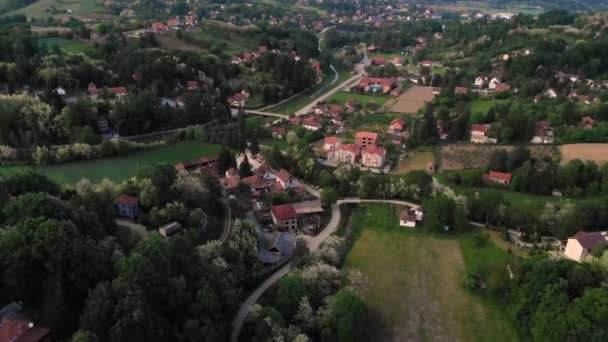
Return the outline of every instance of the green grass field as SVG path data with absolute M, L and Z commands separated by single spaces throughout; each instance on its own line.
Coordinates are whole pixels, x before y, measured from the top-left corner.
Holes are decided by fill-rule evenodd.
M 223 30 L 221 31 L 216 28 L 207 28 L 190 34 L 198 40 L 198 44 L 194 44 L 204 49 L 210 50 L 214 46 L 220 48 L 224 54 L 229 55 L 241 54 L 244 52 L 257 49 L 256 39 L 251 38 L 248 33 L 235 32 L 227 30 Z
M 69 163 L 65 164 L 44 166 L 35 168 L 36 171 L 46 176 L 62 185 L 67 185 L 75 183 L 84 178 L 97 182 L 106 178 L 118 182 L 128 179 L 136 175 L 139 169 L 144 166 L 162 162 L 175 163 L 200 157 L 216 154 L 219 152 L 219 146 L 195 141 L 186 141 L 121 157 L 94 160 L 90 161 Z M 0 168 L 0 175 L 5 175 L 24 170 L 31 170 L 31 167 L 7 167 L 5 168 Z
M 76 54 L 81 53 L 85 53 L 89 52 L 94 49 L 83 44 L 78 41 L 62 38 L 52 37 L 50 38 L 45 38 L 38 40 L 39 44 L 44 45 L 48 48 L 52 48 L 55 46 L 57 46 L 65 52 L 67 53 Z
M 488 110 L 496 104 L 506 103 L 509 100 L 495 99 L 480 99 L 473 102 L 471 107 L 471 111 L 472 115 L 481 115 L 482 117 L 486 114 Z
M 327 102 L 334 103 L 338 103 L 344 105 L 347 100 L 352 99 L 356 99 L 362 107 L 371 102 L 375 102 L 378 106 L 382 106 L 384 103 L 390 99 L 390 97 L 385 95 L 370 95 L 354 93 L 346 92 L 338 92 L 330 97 Z
M 390 205 L 370 205 L 353 213 L 354 230 L 361 234 L 346 259 L 346 267 L 358 269 L 368 278 L 370 286 L 365 298 L 371 312 L 370 336 L 372 341 L 433 341 L 437 340 L 456 341 L 509 341 L 514 339 L 512 328 L 503 311 L 481 296 L 473 293 L 463 286 L 465 271 L 479 267 L 491 267 L 497 261 L 501 261 L 505 253 L 490 242 L 482 249 L 470 249 L 467 244 L 471 234 L 449 237 L 433 235 L 409 228 L 398 227 L 398 210 Z
M 70 15 L 74 16 L 103 14 L 101 15 L 110 15 L 109 9 L 99 5 L 98 0 L 39 0 L 25 7 L 17 9 L 5 14 L 10 15 L 23 14 L 31 18 L 44 18 L 56 15 L 68 15 L 67 11 L 72 10 Z

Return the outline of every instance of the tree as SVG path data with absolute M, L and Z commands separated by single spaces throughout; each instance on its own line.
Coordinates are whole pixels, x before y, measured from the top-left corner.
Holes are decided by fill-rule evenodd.
M 252 167 L 248 160 L 247 156 L 245 156 L 243 160 L 239 166 L 239 177 L 242 179 L 253 175 L 252 168 Z
M 256 137 L 254 136 L 251 142 L 250 149 L 250 153 L 251 151 L 252 155 L 257 155 L 260 151 L 260 147 Z
M 351 292 L 346 290 L 343 290 L 336 294 L 335 303 L 336 329 L 337 340 L 342 342 L 357 341 L 365 341 L 368 321 L 368 311 L 366 305 L 358 296 Z
M 326 187 L 322 189 L 321 194 L 321 202 L 326 206 L 330 206 L 336 202 L 338 198 L 338 196 L 337 192 L 334 188 L 330 187 Z
M 276 297 L 276 304 L 283 316 L 289 319 L 296 314 L 301 300 L 305 295 L 305 288 L 304 281 L 300 275 L 296 273 L 291 273 L 279 281 L 277 294 Z
M 492 171 L 505 172 L 507 171 L 507 164 L 508 156 L 507 151 L 503 149 L 501 149 L 494 151 L 490 156 L 489 165 L 489 169 Z
M 234 154 L 225 146 L 227 145 L 222 145 L 218 157 L 218 161 L 217 166 L 218 172 L 220 175 L 225 173 L 228 169 L 232 168 L 236 168 L 236 160 Z
M 115 301 L 112 291 L 111 285 L 107 282 L 102 282 L 97 285 L 93 291 L 89 293 L 83 312 L 80 318 L 80 327 L 86 332 L 93 333 L 102 340 L 106 340 L 108 333 L 113 322 L 113 317 Z

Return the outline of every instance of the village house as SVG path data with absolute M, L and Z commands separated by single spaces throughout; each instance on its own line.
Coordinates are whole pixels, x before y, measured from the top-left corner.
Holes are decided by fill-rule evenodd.
M 319 130 L 322 126 L 323 125 L 319 122 L 317 117 L 307 117 L 309 118 L 305 118 L 302 122 L 302 125 L 305 129 L 313 131 L 315 131 Z
M 505 185 L 506 185 L 510 184 L 512 179 L 512 174 L 511 173 L 507 173 L 494 171 L 490 171 L 488 175 L 488 180 L 494 183 Z
M 168 28 L 175 30 L 179 29 L 181 26 L 180 21 L 176 18 L 172 18 L 168 19 L 166 23 L 167 23 Z
M 537 121 L 535 127 L 534 135 L 532 139 L 531 138 L 531 143 L 536 144 L 549 144 L 553 143 L 554 134 L 553 130 L 549 125 L 548 121 Z
M 567 244 L 563 249 L 564 255 L 568 258 L 578 262 L 582 262 L 594 247 L 598 246 L 608 244 L 608 232 L 588 232 L 580 231 L 567 240 Z
M 498 94 L 499 93 L 512 90 L 511 89 L 511 86 L 507 84 L 496 84 L 495 88 L 494 89 L 494 93 Z
M 480 88 L 486 87 L 485 86 L 487 82 L 487 77 L 482 76 L 478 76 L 477 78 L 476 76 L 474 83 L 475 87 Z
M 180 162 L 175 165 L 176 170 L 181 171 L 193 172 L 197 172 L 214 173 L 217 162 L 219 160 L 219 156 L 211 156 L 207 157 L 203 157 L 196 159 L 188 161 Z
M 281 127 L 275 127 L 272 127 L 272 137 L 276 139 L 283 139 L 283 138 L 285 134 L 285 128 Z
M 297 214 L 295 210 L 291 204 L 285 204 L 283 205 L 278 205 L 272 206 L 271 211 L 271 216 L 274 223 L 280 231 L 289 231 L 294 232 L 297 228 Z
M 335 115 L 340 114 L 344 112 L 344 108 L 342 105 L 338 104 L 335 104 L 328 108 L 326 114 L 333 115 Z
M 123 194 L 114 200 L 113 206 L 115 214 L 120 217 L 129 219 L 134 220 L 139 216 L 140 212 L 140 206 L 138 198 L 131 196 Z
M 429 68 L 433 67 L 433 61 L 429 60 L 424 60 L 420 62 L 420 65 L 421 67 L 425 67 Z
M 248 97 L 247 95 L 241 92 L 233 95 L 228 99 L 228 102 L 231 107 L 241 107 L 245 106 L 246 101 Z
M 19 313 L 4 317 L 0 317 L 0 342 L 37 342 L 50 341 L 49 335 L 50 333 L 49 329 L 41 326 L 34 325 L 34 323 Z
M 497 85 L 501 84 L 501 80 L 496 77 L 495 77 L 490 80 L 488 85 L 488 89 L 493 90 L 495 89 Z
M 362 166 L 371 168 L 380 169 L 384 166 L 385 159 L 386 153 L 385 149 L 383 147 L 375 146 L 367 146 L 362 149 L 361 158 L 361 162 Z
M 323 149 L 326 151 L 332 150 L 334 149 L 341 144 L 342 140 L 341 138 L 333 136 L 329 136 L 324 138 L 324 142 Z
M 191 80 L 187 81 L 187 89 L 190 90 L 197 90 L 199 87 L 198 81 L 194 80 Z
M 377 133 L 362 131 L 360 131 L 356 133 L 355 138 L 355 144 L 361 147 L 371 146 L 375 146 L 377 142 L 378 137 Z
M 122 86 L 117 86 L 119 87 L 111 87 L 107 89 L 108 91 L 108 93 L 112 94 L 119 98 L 126 96 L 127 92 L 127 91 L 126 87 Z
M 550 88 L 544 92 L 545 96 L 549 98 L 557 98 L 557 93 L 554 88 Z
M 265 264 L 277 264 L 290 259 L 296 246 L 297 237 L 294 233 L 288 232 L 281 232 L 275 231 L 273 232 L 263 232 L 260 234 L 259 249 L 259 259 Z
M 396 66 L 400 67 L 404 65 L 404 59 L 402 57 L 395 56 L 392 60 L 392 64 L 394 64 Z
M 241 182 L 248 185 L 251 189 L 251 190 L 255 197 L 259 196 L 268 186 L 266 181 L 260 176 L 256 174 L 253 175 L 242 179 L 241 178 Z
M 581 119 L 581 123 L 580 126 L 584 129 L 591 129 L 596 125 L 596 121 L 590 116 L 585 116 Z
M 298 182 L 296 178 L 290 175 L 290 174 L 287 170 L 283 169 L 282 169 L 278 172 L 276 180 L 281 189 L 292 189 L 298 187 Z
M 366 92 L 379 92 L 388 93 L 398 85 L 398 80 L 395 78 L 383 78 L 365 77 L 360 80 L 358 87 L 359 91 Z
M 371 65 L 374 66 L 385 66 L 386 64 L 386 59 L 383 57 L 375 57 L 371 58 Z
M 445 140 L 448 138 L 448 134 L 449 132 L 445 129 L 444 124 L 442 120 L 437 120 L 436 129 L 438 135 L 441 140 Z
M 475 143 L 496 143 L 498 139 L 488 137 L 488 133 L 490 128 L 490 124 L 476 124 L 472 125 L 470 142 Z
M 455 94 L 466 95 L 468 94 L 468 89 L 467 87 L 457 86 L 455 88 Z
M 389 125 L 388 132 L 392 134 L 400 135 L 403 131 L 405 127 L 405 122 L 406 121 L 401 118 L 396 118 L 391 121 Z
M 169 238 L 174 236 L 182 232 L 183 226 L 178 222 L 173 221 L 162 226 L 158 229 L 160 235 L 166 238 Z
M 157 34 L 163 35 L 167 33 L 168 29 L 167 25 L 161 22 L 154 22 L 153 24 L 152 22 L 151 28 L 154 33 Z
M 407 206 L 400 212 L 400 226 L 413 228 L 416 227 L 417 223 L 422 221 L 424 217 L 423 211 L 420 207 L 414 208 Z
M 268 183 L 276 183 L 276 175 L 272 170 L 267 164 L 263 164 L 254 170 L 253 169 L 254 174 L 258 175 L 258 176 L 262 177 L 263 180 Z
M 351 165 L 355 164 L 357 156 L 359 155 L 360 147 L 355 144 L 342 144 L 329 151 L 327 158 L 331 161 L 337 163 L 342 163 Z
M 294 116 L 290 118 L 289 121 L 292 125 L 300 125 L 302 122 L 302 118 L 298 116 Z
M 234 175 L 229 175 L 231 176 L 227 176 L 220 179 L 220 182 L 226 193 L 229 194 L 233 193 L 236 189 L 239 183 L 240 183 L 238 178 Z

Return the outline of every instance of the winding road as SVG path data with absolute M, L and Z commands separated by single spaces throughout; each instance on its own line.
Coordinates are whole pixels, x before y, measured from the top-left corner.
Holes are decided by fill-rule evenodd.
M 415 203 L 406 201 L 396 200 L 368 199 L 362 199 L 353 197 L 338 200 L 336 204 L 332 206 L 332 218 L 325 228 L 316 236 L 312 237 L 308 236 L 304 237 L 311 252 L 316 251 L 323 242 L 337 230 L 341 219 L 341 214 L 339 209 L 339 205 L 346 204 L 373 203 L 380 203 L 412 206 L 417 207 L 420 205 Z M 291 270 L 292 265 L 291 261 L 274 273 L 255 289 L 241 305 L 232 322 L 233 326 L 231 337 L 231 342 L 237 342 L 243 324 L 248 314 L 253 306 L 267 289 L 277 282 Z

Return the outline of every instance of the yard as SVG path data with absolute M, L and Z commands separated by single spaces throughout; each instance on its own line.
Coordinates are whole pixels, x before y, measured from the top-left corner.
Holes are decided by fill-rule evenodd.
M 62 185 L 67 185 L 75 183 L 83 178 L 98 182 L 106 178 L 118 182 L 128 179 L 136 175 L 139 169 L 144 166 L 161 162 L 176 163 L 181 161 L 194 159 L 201 157 L 213 155 L 219 152 L 219 146 L 195 141 L 185 141 L 151 150 L 144 151 L 121 157 L 102 159 L 82 162 L 78 162 L 56 165 L 52 165 L 34 168 L 36 171 L 47 176 Z M 24 170 L 33 169 L 30 167 L 9 167 L 5 168 L 0 168 L 0 175 L 4 175 L 13 173 Z
M 432 151 L 418 151 L 414 150 L 407 153 L 407 157 L 399 162 L 398 167 L 390 172 L 391 174 L 404 175 L 411 171 L 416 170 L 426 170 L 428 163 L 434 163 L 434 156 Z
M 471 107 L 472 121 L 474 123 L 481 123 L 481 121 L 490 108 L 497 104 L 504 104 L 509 100 L 493 99 L 480 99 L 473 102 Z M 481 120 L 473 120 L 478 117 Z
M 366 299 L 371 311 L 370 337 L 375 341 L 457 341 L 508 341 L 514 339 L 511 327 L 503 312 L 489 300 L 473 293 L 463 286 L 463 279 L 466 271 L 491 267 L 497 262 L 503 262 L 509 255 L 496 247 L 490 242 L 482 249 L 469 248 L 468 240 L 470 235 L 449 238 L 436 236 L 398 226 L 398 210 L 391 206 L 383 205 L 371 205 L 354 213 L 353 221 L 357 229 L 361 229 L 359 238 L 347 257 L 346 267 L 358 269 L 368 278 L 370 284 Z
M 359 105 L 365 106 L 369 103 L 376 103 L 377 106 L 381 106 L 391 98 L 386 95 L 371 95 L 356 93 L 346 92 L 342 91 L 333 95 L 329 98 L 327 102 L 331 103 L 335 103 L 343 105 L 350 99 L 354 99 L 358 101 Z
M 50 38 L 43 38 L 38 41 L 40 45 L 44 45 L 48 48 L 52 48 L 56 46 L 65 52 L 71 54 L 86 53 L 94 49 L 85 45 L 78 41 L 69 39 L 54 37 Z

